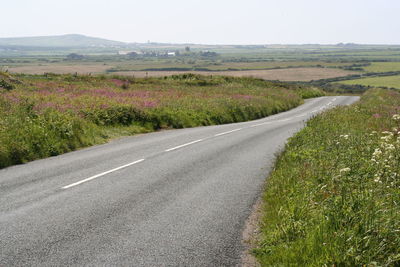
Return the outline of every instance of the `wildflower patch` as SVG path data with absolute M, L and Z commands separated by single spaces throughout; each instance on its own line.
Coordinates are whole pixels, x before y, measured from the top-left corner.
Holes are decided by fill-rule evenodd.
M 324 95 L 318 89 L 305 86 L 268 82 L 258 79 L 225 77 L 217 76 L 183 75 L 161 78 L 140 78 L 111 76 L 72 75 L 58 75 L 54 74 L 38 75 L 15 75 L 18 79 L 7 73 L 0 73 L 0 168 L 40 158 L 56 155 L 82 147 L 103 142 L 109 138 L 147 132 L 165 128 L 180 128 L 237 122 L 260 118 L 296 107 L 303 102 L 302 96 L 306 93 L 308 97 Z

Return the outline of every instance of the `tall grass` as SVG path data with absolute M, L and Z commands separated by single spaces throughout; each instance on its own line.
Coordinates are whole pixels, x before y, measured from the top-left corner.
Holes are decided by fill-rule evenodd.
M 190 74 L 161 78 L 138 79 L 123 77 L 64 75 L 47 74 L 40 76 L 18 75 L 17 79 L 7 74 L 0 74 L 0 117 L 0 168 L 11 165 L 58 154 L 104 141 L 108 137 L 152 131 L 163 128 L 178 128 L 227 123 L 256 119 L 289 109 L 301 104 L 303 95 L 320 96 L 322 92 L 313 88 L 278 84 L 250 78 L 208 77 Z
M 400 92 L 381 89 L 371 89 L 364 95 L 359 103 L 348 107 L 337 108 L 320 115 L 309 121 L 307 126 L 289 141 L 284 153 L 279 157 L 275 169 L 267 182 L 264 198 L 263 215 L 261 227 L 262 233 L 255 254 L 263 266 L 400 266 L 400 114 Z
M 34 103 L 27 99 L 20 99 L 20 103 L 14 103 L 6 102 L 4 97 L 0 96 L 0 168 L 15 164 L 22 163 L 43 157 L 53 156 L 85 146 L 92 145 L 102 140 L 100 132 L 95 125 L 84 120 L 76 116 L 66 113 L 61 113 L 52 109 L 47 109 L 40 112 L 34 111 Z

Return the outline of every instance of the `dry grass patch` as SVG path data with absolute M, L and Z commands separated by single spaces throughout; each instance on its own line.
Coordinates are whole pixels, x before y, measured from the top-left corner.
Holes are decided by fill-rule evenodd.
M 60 65 L 51 64 L 47 65 L 32 65 L 13 67 L 8 68 L 9 72 L 14 73 L 37 74 L 51 73 L 62 74 L 78 73 L 80 74 L 99 73 L 103 73 L 112 66 L 108 65 L 97 64 L 67 65 Z

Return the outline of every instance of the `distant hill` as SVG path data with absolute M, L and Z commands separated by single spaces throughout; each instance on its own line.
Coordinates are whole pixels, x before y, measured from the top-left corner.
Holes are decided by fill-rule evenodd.
M 41 47 L 101 47 L 122 46 L 126 45 L 126 43 L 99 38 L 92 37 L 76 34 L 66 34 L 68 35 L 52 36 L 26 37 L 8 38 L 0 38 L 0 46 L 18 46 Z

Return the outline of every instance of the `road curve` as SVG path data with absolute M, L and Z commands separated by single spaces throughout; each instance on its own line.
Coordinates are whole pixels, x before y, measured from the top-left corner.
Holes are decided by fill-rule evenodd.
M 233 124 L 165 131 L 125 138 L 105 144 L 26 164 L 0 170 L 0 266 L 102 265 L 159 266 L 234 266 L 239 264 L 242 251 L 241 234 L 246 220 L 256 199 L 260 195 L 265 178 L 270 170 L 276 153 L 282 148 L 288 138 L 304 126 L 304 121 L 322 110 L 338 105 L 352 104 L 358 97 L 337 96 L 311 99 L 298 108 L 259 120 Z

